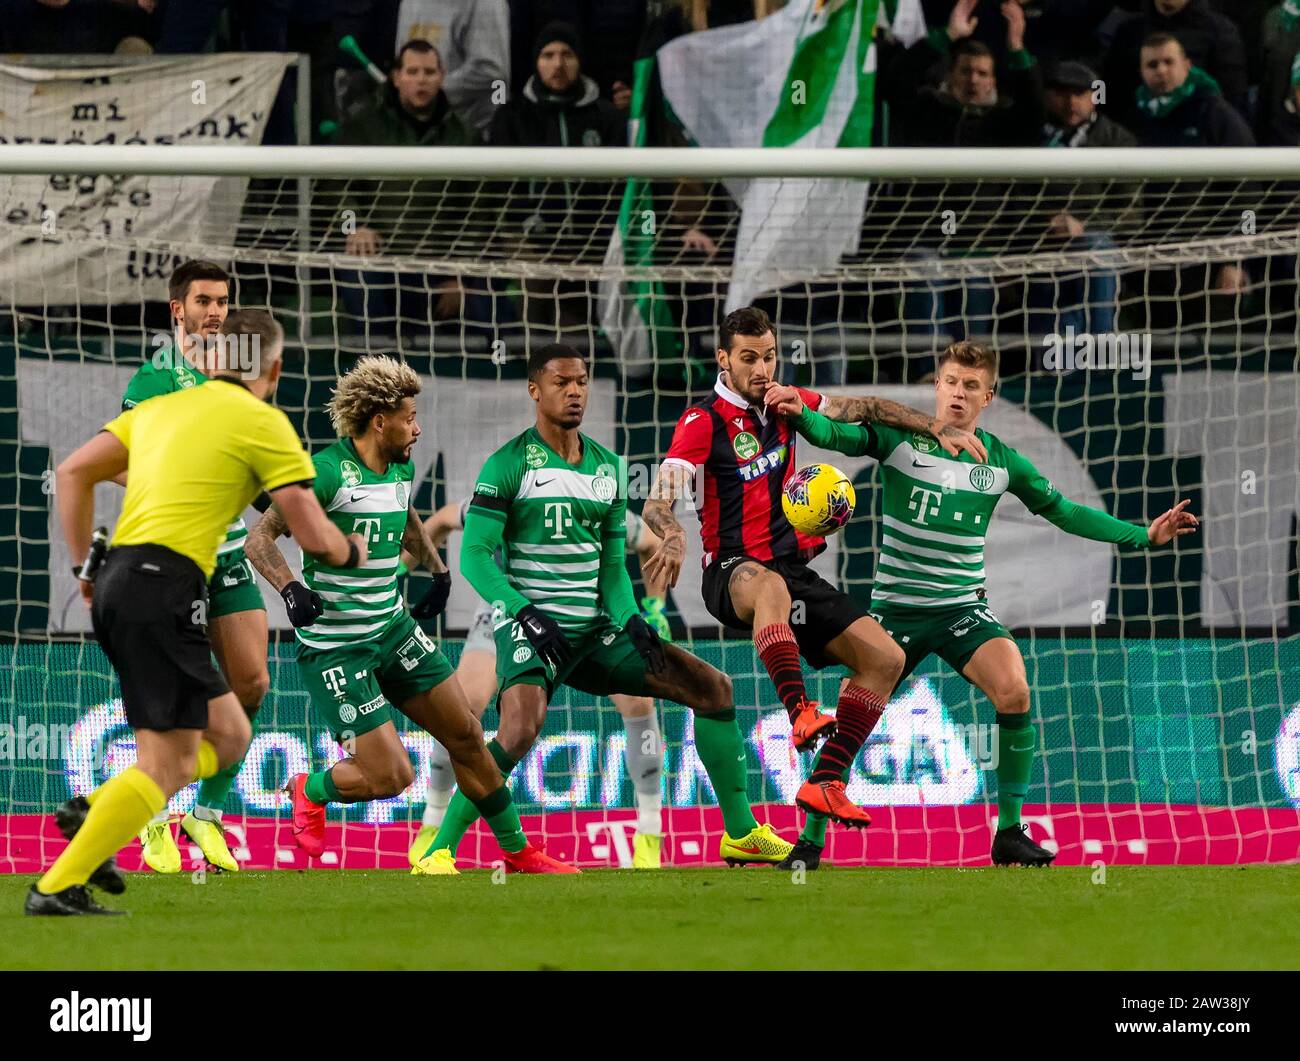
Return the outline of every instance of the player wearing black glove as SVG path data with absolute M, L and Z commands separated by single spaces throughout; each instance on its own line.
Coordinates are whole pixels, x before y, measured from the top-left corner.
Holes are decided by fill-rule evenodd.
M 445 609 L 447 604 L 451 587 L 451 574 L 447 571 L 432 574 L 432 585 L 420 601 L 411 607 L 410 611 L 413 618 L 425 620 L 431 619 L 441 614 Z
M 640 614 L 635 614 L 627 621 L 625 632 L 645 662 L 649 673 L 657 675 L 665 671 L 666 663 L 664 646 L 659 636 Z
M 281 592 L 291 624 L 296 628 L 311 626 L 323 613 L 323 601 L 319 594 L 298 581 L 294 580 L 286 584 Z
M 569 659 L 569 647 L 567 639 L 557 623 L 534 606 L 530 604 L 519 610 L 516 617 L 528 639 L 542 660 L 549 663 L 558 670 Z

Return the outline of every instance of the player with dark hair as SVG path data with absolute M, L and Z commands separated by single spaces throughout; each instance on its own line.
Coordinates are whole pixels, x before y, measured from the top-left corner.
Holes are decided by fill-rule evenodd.
M 784 516 L 781 500 L 784 483 L 796 470 L 794 429 L 765 407 L 765 394 L 776 383 L 778 351 L 773 324 L 764 311 L 750 306 L 730 313 L 722 323 L 717 351 L 718 377 L 712 395 L 683 412 L 642 516 L 665 543 L 646 567 L 665 572 L 670 586 L 676 583 L 685 551 L 685 533 L 673 514 L 673 502 L 685 495 L 698 469 L 703 472 L 703 496 L 695 498 L 704 546 L 702 591 L 707 610 L 725 627 L 752 630 L 755 647 L 791 720 L 793 746 L 805 751 L 826 737 L 821 764 L 797 792 L 797 805 L 850 826 L 868 826 L 871 817 L 847 798 L 840 774 L 850 764 L 879 719 L 904 664 L 904 654 L 855 601 L 812 571 L 807 563 L 826 547 L 823 539 L 797 532 Z M 871 398 L 867 418 L 935 435 L 951 453 L 967 448 L 983 459 L 983 447 L 967 432 L 940 426 L 930 417 L 891 401 Z M 835 718 L 823 714 L 807 696 L 799 656 L 819 670 L 839 662 L 849 669 L 849 680 L 841 690 Z M 796 389 L 810 408 L 832 408 L 838 400 Z
M 585 357 L 571 345 L 552 344 L 533 351 L 528 362 L 528 392 L 536 407 L 536 423 L 490 455 L 480 474 L 466 515 L 460 570 L 481 598 L 498 606 L 495 630 L 500 726 L 489 748 L 506 776 L 532 747 L 541 729 L 554 689 L 561 684 L 601 697 L 617 694 L 666 699 L 692 708 L 696 748 L 714 789 L 726 825 L 718 855 L 729 863 L 780 862 L 793 847 L 754 817 L 749 803 L 744 742 L 736 717 L 729 677 L 673 643 L 664 643 L 639 613 L 625 565 L 626 474 L 623 459 L 579 431 L 588 403 L 588 372 Z M 476 815 L 473 806 L 459 793 L 453 798 L 432 845 L 414 872 L 455 873 L 454 850 Z
M 280 358 L 284 331 L 268 312 L 256 310 L 230 312 L 230 275 L 214 262 L 196 259 L 181 263 L 169 278 L 168 289 L 173 326 L 173 343 L 156 350 L 131 378 L 123 396 L 122 409 L 130 409 L 150 399 L 203 384 L 214 371 L 235 370 L 222 356 L 241 335 L 256 336 L 262 357 Z M 270 684 L 267 662 L 268 628 L 264 600 L 243 552 L 247 531 L 242 515 L 237 513 L 218 549 L 217 564 L 209 584 L 208 635 L 222 672 L 251 722 L 256 717 Z M 181 818 L 180 829 L 200 848 L 207 863 L 219 870 L 236 871 L 239 867 L 227 844 L 222 823 L 223 806 L 243 764 L 240 759 L 201 782 L 192 810 Z M 143 861 L 156 872 L 175 873 L 181 870 L 181 859 L 165 807 L 140 833 Z
M 880 462 L 883 481 L 880 547 L 870 605 L 871 613 L 906 656 L 899 683 L 933 652 L 985 693 L 994 706 L 998 728 L 998 825 L 991 848 L 994 865 L 1047 865 L 1056 857 L 1031 839 L 1021 819 L 1036 744 L 1029 714 L 1030 696 L 1023 657 L 1009 632 L 989 609 L 985 593 L 983 557 L 986 530 L 998 501 L 1007 492 L 1022 500 L 1030 512 L 1077 536 L 1139 548 L 1156 547 L 1195 530 L 1198 524 L 1184 500 L 1144 528 L 1066 499 L 1027 459 L 976 424 L 993 397 L 998 368 L 997 352 L 967 340 L 949 346 L 940 356 L 935 379 L 935 423 L 976 434 L 987 450 L 987 458 L 941 452 L 930 434 L 881 424 L 837 423 L 862 419 L 870 399 L 844 398 L 826 415 L 816 412 L 795 387 L 773 387 L 767 393 L 769 408 L 784 416 L 814 445 L 853 455 L 869 455 Z M 810 815 L 793 856 L 810 868 L 818 867 L 827 819 Z M 841 767 L 820 757 L 813 770 Z

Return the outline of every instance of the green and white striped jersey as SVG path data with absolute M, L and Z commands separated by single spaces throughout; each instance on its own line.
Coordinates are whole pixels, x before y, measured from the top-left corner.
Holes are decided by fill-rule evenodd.
M 1019 498 L 1032 514 L 1040 515 L 1068 531 L 1136 547 L 1147 545 L 1145 529 L 1070 502 L 1022 455 L 982 428 L 974 432 L 987 449 L 988 461 L 982 464 L 963 451 L 958 457 L 950 457 L 931 436 L 870 423 L 861 429 L 866 436 L 865 453 L 880 461 L 883 483 L 883 509 L 872 603 L 940 608 L 982 600 L 985 582 L 984 540 L 994 509 L 1007 492 Z
M 350 439 L 342 439 L 312 456 L 316 474 L 312 489 L 329 518 L 344 534 L 359 533 L 366 538 L 369 556 L 362 566 L 350 569 L 333 567 L 304 554 L 303 571 L 305 584 L 321 596 L 325 610 L 316 624 L 296 630 L 299 640 L 315 650 L 344 647 L 379 637 L 404 610 L 397 583 L 403 532 L 407 522 L 414 470 L 412 462 L 390 464 L 384 476 L 369 470 Z
M 613 540 L 621 543 L 626 533 L 626 499 L 621 489 L 620 457 L 583 434 L 581 460 L 576 466 L 569 464 L 547 445 L 534 428 L 530 428 L 491 454 L 479 475 L 467 513 L 486 516 L 502 524 L 501 561 L 508 585 L 498 626 L 529 602 L 551 617 L 571 636 L 581 635 L 600 623 L 609 603 L 601 599 L 599 577 L 603 552 Z M 492 600 L 492 586 L 474 586 L 485 600 Z M 466 543 L 474 541 L 471 530 L 467 528 Z

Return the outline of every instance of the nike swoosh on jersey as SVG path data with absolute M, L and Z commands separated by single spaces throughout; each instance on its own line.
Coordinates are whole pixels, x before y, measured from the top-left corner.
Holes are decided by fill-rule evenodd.
M 361 494 L 354 494 L 350 496 L 350 503 L 355 503 L 371 496 L 367 493 L 363 493 Z
M 923 468 L 931 468 L 936 466 L 931 464 L 923 463 L 917 461 L 913 458 L 912 463 L 912 467 Z

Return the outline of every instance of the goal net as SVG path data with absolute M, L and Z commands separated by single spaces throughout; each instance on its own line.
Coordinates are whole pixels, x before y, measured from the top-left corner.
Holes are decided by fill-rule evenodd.
M 270 308 L 288 331 L 285 373 L 276 398 L 312 449 L 334 441 L 324 408 L 335 380 L 366 353 L 398 354 L 423 376 L 413 502 L 422 515 L 466 497 L 486 456 L 534 421 L 523 372 L 527 350 L 559 338 L 589 353 L 593 378 L 584 432 L 627 456 L 629 509 L 638 513 L 682 411 L 714 387 L 717 322 L 727 309 L 754 303 L 776 321 L 781 378 L 829 394 L 879 394 L 932 413 L 935 354 L 957 338 L 995 346 L 1002 376 L 980 424 L 1026 456 L 1070 499 L 1144 525 L 1185 497 L 1203 525 L 1175 547 L 1133 552 L 1066 535 L 1006 496 L 987 534 L 988 607 L 1014 634 L 1026 661 L 1038 748 L 1025 815 L 1033 836 L 1067 862 L 1196 863 L 1300 858 L 1300 595 L 1297 591 L 1300 413 L 1297 183 L 1261 169 L 1243 177 L 1237 154 L 1076 152 L 782 152 L 784 171 L 769 170 L 773 152 L 285 151 L 274 159 L 222 149 L 104 154 L 82 162 L 60 147 L 47 164 L 0 160 L 0 455 L 0 870 L 35 871 L 61 848 L 50 811 L 130 763 L 135 752 L 113 673 L 90 633 L 55 516 L 52 468 L 118 411 L 127 379 L 170 338 L 166 276 L 187 257 L 214 259 L 233 275 L 232 306 Z M 906 677 L 853 769 L 848 794 L 876 816 L 866 833 L 831 830 L 828 857 L 844 863 L 985 865 L 997 797 L 997 745 L 991 703 L 934 656 Z M 528 831 L 583 867 L 629 865 L 636 814 L 621 719 L 609 701 L 561 689 L 537 744 L 510 779 Z M 263 868 L 307 864 L 289 838 L 285 778 L 341 756 L 308 699 L 280 598 L 261 583 L 272 629 L 271 686 L 225 816 L 239 858 Z M 792 798 L 810 763 L 791 749 L 786 718 L 750 643 L 719 627 L 701 603 L 698 520 L 680 505 L 690 551 L 665 608 L 676 640 L 732 676 L 758 814 L 792 839 L 798 824 Z M 715 862 L 721 824 L 684 707 L 662 702 L 664 857 L 675 866 Z M 425 808 L 433 740 L 403 721 L 417 780 L 401 797 L 331 810 L 328 865 L 400 867 Z M 799 464 L 825 458 L 851 475 L 857 490 L 857 514 L 812 566 L 860 602 L 869 599 L 881 540 L 879 467 L 800 444 Z M 428 627 L 455 662 L 480 602 L 458 574 L 445 616 Z M 479 825 L 460 847 L 461 865 L 491 865 L 500 852 Z M 807 672 L 811 697 L 834 706 L 842 671 Z M 110 484 L 96 492 L 96 522 L 113 523 L 122 492 Z M 459 535 L 451 534 L 445 558 L 458 571 Z M 632 528 L 628 566 L 643 593 Z M 194 802 L 193 786 L 171 801 L 176 814 Z M 404 585 L 408 600 L 424 592 L 417 572 Z

